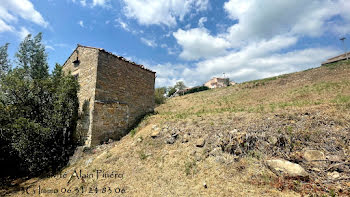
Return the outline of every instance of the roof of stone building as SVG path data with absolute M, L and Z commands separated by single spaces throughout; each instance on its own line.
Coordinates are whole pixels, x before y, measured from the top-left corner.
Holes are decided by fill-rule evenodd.
M 73 55 L 74 51 L 76 51 L 78 47 L 82 47 L 87 48 L 96 49 L 102 52 L 106 53 L 115 57 L 116 57 L 121 60 L 129 63 L 135 66 L 138 66 L 140 68 L 153 73 L 157 73 L 145 67 L 144 65 L 138 64 L 132 61 L 128 60 L 121 56 L 116 55 L 110 52 L 109 52 L 102 48 L 93 47 L 89 46 L 86 46 L 78 44 L 76 48 L 72 53 L 68 59 L 67 59 L 63 65 L 65 65 L 69 58 Z

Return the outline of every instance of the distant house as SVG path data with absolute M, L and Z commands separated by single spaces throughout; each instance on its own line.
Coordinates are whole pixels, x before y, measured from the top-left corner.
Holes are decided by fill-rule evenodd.
M 230 85 L 229 78 L 219 78 L 215 77 L 213 78 L 204 84 L 204 86 L 207 86 L 209 88 L 215 88 L 226 87 Z
M 343 60 L 346 60 L 348 56 L 348 59 L 350 59 L 350 52 L 348 52 L 343 54 L 342 54 L 328 59 L 328 60 L 322 63 L 322 65 L 328 64 L 336 62 Z

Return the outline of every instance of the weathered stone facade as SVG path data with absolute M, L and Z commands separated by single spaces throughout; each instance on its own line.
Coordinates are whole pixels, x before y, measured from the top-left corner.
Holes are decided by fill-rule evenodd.
M 145 68 L 142 66 L 126 60 L 123 57 L 117 56 L 102 49 L 78 45 L 78 46 L 64 64 L 62 69 L 66 72 L 71 72 L 72 75 L 76 76 L 80 85 L 80 90 L 78 94 L 80 105 L 80 110 L 81 117 L 78 124 L 78 128 L 79 135 L 84 137 L 86 147 L 97 145 L 109 139 L 119 140 L 143 115 L 153 111 L 154 107 L 154 94 L 155 72 Z

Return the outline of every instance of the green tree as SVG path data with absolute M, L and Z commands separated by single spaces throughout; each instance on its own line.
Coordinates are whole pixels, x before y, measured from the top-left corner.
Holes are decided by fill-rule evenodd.
M 186 86 L 183 81 L 180 81 L 176 82 L 176 83 L 174 87 L 178 90 L 183 90 L 187 87 Z
M 162 104 L 164 103 L 166 98 L 165 99 L 166 91 L 166 87 L 159 87 L 161 88 L 156 88 L 155 91 L 155 103 L 158 104 Z
M 169 85 L 168 89 L 167 93 L 168 91 L 167 96 L 170 97 L 177 91 L 175 87 L 170 86 Z
M 7 50 L 8 52 L 8 47 L 9 43 L 4 44 L 6 45 L 0 47 L 0 78 L 9 71 L 9 64 L 8 55 Z
M 3 96 L 0 99 L 0 161 L 1 167 L 6 166 L 5 170 L 10 166 L 25 172 L 32 174 L 37 174 L 44 171 L 54 171 L 58 168 L 64 166 L 73 152 L 76 145 L 76 140 L 74 137 L 78 115 L 78 100 L 77 93 L 79 89 L 78 83 L 71 74 L 65 75 L 62 70 L 62 66 L 57 64 L 51 75 L 47 74 L 48 72 L 45 49 L 41 43 L 41 34 L 38 34 L 33 41 L 33 45 L 23 43 L 31 39 L 29 35 L 20 45 L 20 50 L 17 54 L 18 62 L 22 62 L 20 66 L 13 69 L 6 73 L 0 83 L 1 91 Z M 30 49 L 31 56 L 27 56 L 23 49 Z M 38 50 L 29 48 L 34 48 L 39 45 Z
M 18 64 L 25 70 L 32 79 L 43 79 L 49 76 L 48 72 L 47 55 L 45 51 L 45 46 L 41 43 L 42 39 L 42 33 L 38 33 L 33 39 L 31 35 L 32 34 L 27 35 L 24 40 L 20 43 L 19 50 L 16 54 Z

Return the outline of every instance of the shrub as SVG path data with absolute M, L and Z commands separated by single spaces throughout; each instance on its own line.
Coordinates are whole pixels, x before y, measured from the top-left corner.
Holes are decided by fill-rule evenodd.
M 166 98 L 165 99 L 166 89 L 165 87 L 160 87 L 162 88 L 156 88 L 155 91 L 155 103 L 158 104 L 162 104 L 164 103 Z
M 29 34 L 20 45 L 20 49 L 16 56 L 20 66 L 9 71 L 1 78 L 0 85 L 1 89 L 0 98 L 0 120 L 1 124 L 0 129 L 0 164 L 3 169 L 9 169 L 9 165 L 19 173 L 27 173 L 33 175 L 43 172 L 52 172 L 65 165 L 69 157 L 74 151 L 76 144 L 74 137 L 78 115 L 78 101 L 77 92 L 80 87 L 72 75 L 64 75 L 60 65 L 56 65 L 55 69 L 52 74 L 48 74 L 48 67 L 46 61 L 45 47 L 41 43 L 41 34 L 38 34 L 33 40 Z
M 187 94 L 203 91 L 208 90 L 210 89 L 206 86 L 198 86 L 200 87 L 195 87 L 188 90 L 183 94 Z

